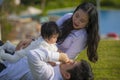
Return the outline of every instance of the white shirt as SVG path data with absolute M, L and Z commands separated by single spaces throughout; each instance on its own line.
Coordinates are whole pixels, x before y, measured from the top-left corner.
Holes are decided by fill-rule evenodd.
M 58 45 L 58 48 L 67 54 L 69 58 L 74 59 L 77 55 L 79 53 L 84 49 L 86 44 L 87 38 L 87 34 L 85 29 L 81 29 L 79 30 L 72 30 L 71 32 L 67 37 L 62 44 Z M 62 23 L 69 18 L 72 17 L 73 14 L 72 13 L 68 13 L 66 14 L 58 20 L 57 19 L 56 24 L 60 27 L 61 27 Z
M 37 49 L 31 50 L 29 54 L 28 55 L 28 63 L 29 63 L 32 74 L 35 80 L 63 80 L 59 69 L 59 66 L 54 67 L 54 68 L 49 64 L 47 62 L 52 60 L 53 61 L 58 61 L 59 57 L 59 53 L 57 52 L 53 52 L 52 50 L 52 52 L 47 50 L 44 48 L 39 48 L 41 49 Z

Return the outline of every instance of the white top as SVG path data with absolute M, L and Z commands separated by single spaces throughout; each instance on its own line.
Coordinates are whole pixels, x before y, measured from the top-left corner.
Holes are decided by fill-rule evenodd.
M 43 41 L 45 40 L 41 37 L 40 37 L 34 41 L 32 41 L 30 45 L 24 49 L 22 49 L 18 51 L 16 51 L 14 55 L 8 54 L 3 53 L 1 56 L 2 58 L 10 62 L 16 62 L 27 55 L 28 51 L 34 49 L 41 47 L 49 48 L 48 49 L 49 50 L 56 50 L 57 52 L 57 48 L 55 44 L 48 45 L 46 42 L 47 41 Z M 50 46 L 51 47 L 49 47 L 49 46 Z
M 52 60 L 55 61 L 55 60 L 58 61 L 59 57 L 58 58 L 59 54 L 58 52 L 54 52 L 54 53 L 45 49 L 46 48 L 39 48 L 41 49 L 37 49 L 31 50 L 29 54 L 28 55 L 28 63 L 29 63 L 32 74 L 35 80 L 63 80 L 61 74 L 59 70 L 59 66 L 54 67 L 54 68 L 49 64 L 47 62 Z
M 58 48 L 67 54 L 69 58 L 74 59 L 77 55 L 79 53 L 85 48 L 87 38 L 87 34 L 85 29 L 81 29 L 79 30 L 72 30 L 70 34 L 68 36 L 64 41 L 62 44 L 58 45 Z M 68 13 L 66 14 L 58 20 L 57 19 L 56 23 L 60 28 L 62 24 L 62 23 L 69 18 L 72 17 L 73 14 L 72 13 Z

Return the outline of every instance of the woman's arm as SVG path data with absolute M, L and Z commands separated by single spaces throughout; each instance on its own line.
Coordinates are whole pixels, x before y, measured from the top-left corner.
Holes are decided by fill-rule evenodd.
M 68 49 L 67 49 L 65 53 L 67 53 L 70 59 L 75 59 L 76 56 L 83 50 L 84 50 L 86 41 L 83 40 L 85 39 L 76 39 L 71 43 L 70 44 L 70 45 Z
M 68 53 L 66 54 L 70 57 L 68 58 L 74 59 L 77 55 L 78 53 L 82 51 L 85 47 L 87 38 L 86 32 L 83 31 L 85 30 L 81 31 L 78 31 L 76 35 L 76 33 L 72 33 L 66 38 L 62 44 L 58 45 L 58 49 L 59 47 L 60 49 L 61 50 L 66 53 Z

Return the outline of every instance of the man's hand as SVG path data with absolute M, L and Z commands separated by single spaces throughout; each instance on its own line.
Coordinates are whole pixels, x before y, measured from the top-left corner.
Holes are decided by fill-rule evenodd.
M 26 48 L 32 41 L 32 39 L 26 39 L 24 40 L 19 42 L 19 43 L 16 48 L 16 50 L 18 50 Z

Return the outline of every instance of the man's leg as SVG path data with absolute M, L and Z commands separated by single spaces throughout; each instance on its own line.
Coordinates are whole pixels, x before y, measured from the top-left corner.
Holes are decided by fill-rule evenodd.
M 0 46 L 2 46 L 4 44 L 3 41 L 0 40 Z
M 10 54 L 14 54 L 16 46 L 9 41 L 6 41 L 6 43 L 3 43 L 5 44 L 0 47 L 5 50 L 5 52 Z
M 2 63 L 0 63 L 0 72 L 6 68 L 6 66 Z
M 0 63 L 0 72 L 6 68 L 6 66 L 2 63 Z M 0 39 L 0 46 L 2 46 L 4 44 Z
M 31 72 L 28 72 L 24 75 L 23 76 L 20 80 L 34 80 L 32 75 Z

